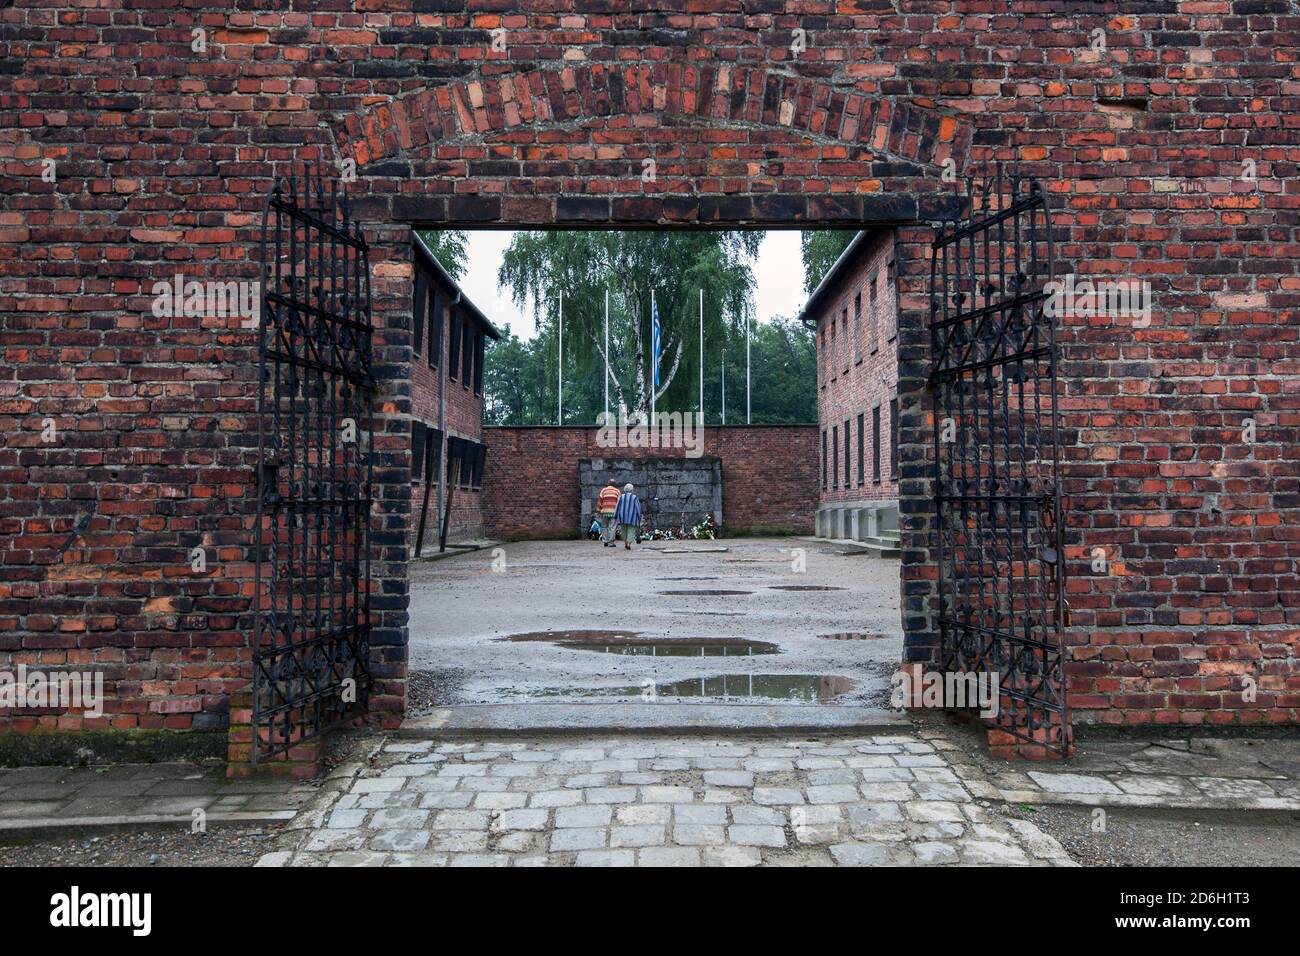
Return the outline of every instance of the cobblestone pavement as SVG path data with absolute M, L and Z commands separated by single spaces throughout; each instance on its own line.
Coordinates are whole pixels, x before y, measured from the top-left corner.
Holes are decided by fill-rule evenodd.
M 836 865 L 1073 865 L 1061 846 L 1031 823 L 1003 817 L 977 802 L 933 743 L 914 733 L 851 739 L 671 739 L 629 736 L 497 742 L 388 739 L 362 761 L 337 768 L 316 803 L 301 812 L 260 866 L 492 865 L 667 866 Z

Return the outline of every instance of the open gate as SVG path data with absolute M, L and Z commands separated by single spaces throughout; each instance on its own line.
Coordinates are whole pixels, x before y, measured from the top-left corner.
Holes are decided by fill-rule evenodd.
M 253 761 L 281 753 L 320 734 L 330 726 L 366 712 L 372 683 L 369 668 L 369 519 L 372 497 L 372 331 L 367 243 L 332 181 L 328 190 L 308 166 L 303 176 L 277 180 L 265 203 L 261 238 L 262 286 L 259 343 L 259 483 L 257 509 L 256 614 L 253 679 Z
M 1058 464 L 1056 342 L 1048 289 L 1053 280 L 1053 247 L 1046 198 L 1038 182 L 1016 176 L 1004 179 L 1001 168 L 988 177 L 968 178 L 960 218 L 938 224 L 932 244 L 930 299 L 931 369 L 929 380 L 934 410 L 934 495 L 937 512 L 941 665 L 945 674 L 980 675 L 997 686 L 997 716 L 985 715 L 992 725 L 1026 741 L 1068 754 L 1072 737 L 1064 676 L 1064 565 Z

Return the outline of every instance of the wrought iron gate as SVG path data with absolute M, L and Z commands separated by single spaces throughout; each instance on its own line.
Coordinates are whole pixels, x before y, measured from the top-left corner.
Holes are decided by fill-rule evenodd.
M 1004 178 L 1001 168 L 988 177 L 968 178 L 960 218 L 939 224 L 932 245 L 930 301 L 931 385 L 934 413 L 934 486 L 937 512 L 941 659 L 944 673 L 986 675 L 999 689 L 995 726 L 1020 738 L 1067 754 L 1071 736 L 1064 672 L 1064 568 L 1058 463 L 1056 342 L 1048 286 L 1053 280 L 1053 246 L 1045 194 L 1037 181 L 1016 176 Z
M 253 761 L 285 752 L 338 722 L 366 712 L 372 683 L 369 668 L 369 517 L 372 498 L 372 332 L 367 244 L 332 181 L 327 192 L 321 178 L 308 167 L 303 176 L 277 180 L 265 203 L 261 239 L 262 285 L 259 343 L 260 372 L 256 590 L 257 617 L 253 677 Z

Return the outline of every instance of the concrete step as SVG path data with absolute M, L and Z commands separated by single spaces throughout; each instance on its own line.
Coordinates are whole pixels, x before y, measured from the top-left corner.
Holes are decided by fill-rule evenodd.
M 868 554 L 880 557 L 896 558 L 901 556 L 901 544 L 896 540 L 876 537 L 863 540 L 849 539 L 827 539 L 831 544 L 842 547 L 848 552 Z
M 850 705 L 604 703 L 600 704 L 508 704 L 469 704 L 439 708 L 427 714 L 404 720 L 398 731 L 399 736 L 429 739 L 462 736 L 504 736 L 526 737 L 577 734 L 640 734 L 700 736 L 717 735 L 828 734 L 853 735 L 904 730 L 913 726 L 905 712 Z

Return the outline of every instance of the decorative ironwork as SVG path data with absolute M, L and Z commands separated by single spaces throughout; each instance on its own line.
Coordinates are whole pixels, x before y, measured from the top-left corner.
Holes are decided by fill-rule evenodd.
M 260 371 L 256 591 L 257 618 L 253 676 L 253 761 L 281 753 L 367 710 L 372 681 L 369 670 L 370 598 L 369 518 L 372 499 L 372 327 L 367 243 L 332 180 L 328 192 L 309 166 L 303 176 L 277 180 L 265 203 L 261 239 L 262 285 L 259 342 Z
M 1064 574 L 1057 427 L 1057 369 L 1054 325 L 1047 305 L 1053 274 L 1053 244 L 1045 194 L 1036 180 L 1014 176 L 1005 178 L 1000 167 L 990 177 L 966 178 L 964 202 L 957 219 L 937 224 L 932 245 L 930 301 L 931 371 L 929 382 L 934 408 L 934 475 L 939 551 L 939 628 L 943 671 L 992 675 L 999 689 L 998 713 L 991 723 L 1021 739 L 1065 753 L 1070 750 L 1071 734 L 1064 673 Z

